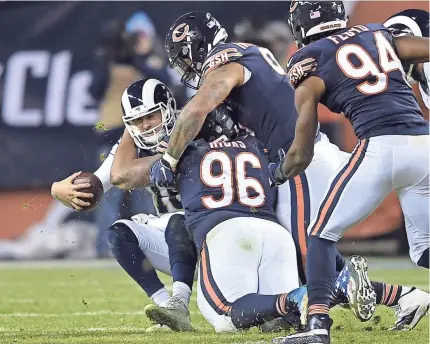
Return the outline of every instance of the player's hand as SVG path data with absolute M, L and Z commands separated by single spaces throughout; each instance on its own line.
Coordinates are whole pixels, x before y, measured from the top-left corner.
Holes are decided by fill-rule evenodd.
M 79 184 L 73 184 L 75 178 L 82 174 L 82 171 L 80 171 L 75 173 L 63 180 L 53 183 L 51 189 L 51 195 L 58 200 L 64 205 L 77 211 L 81 211 L 84 208 L 90 206 L 90 203 L 84 201 L 78 198 L 85 198 L 89 199 L 93 198 L 93 193 L 87 193 L 78 191 L 85 188 L 91 187 L 90 179 L 86 178 L 79 179 Z
M 278 157 L 279 161 L 275 163 L 270 163 L 269 165 L 270 179 L 270 185 L 273 187 L 277 186 L 286 182 L 287 180 L 286 176 L 285 175 L 282 170 L 282 164 L 284 160 L 285 156 L 285 153 L 283 149 L 279 149 L 278 152 Z
M 163 187 L 170 188 L 174 187 L 175 181 L 175 173 L 169 162 L 162 157 L 161 159 L 155 162 L 151 168 L 150 175 L 150 180 L 152 184 L 158 187 Z

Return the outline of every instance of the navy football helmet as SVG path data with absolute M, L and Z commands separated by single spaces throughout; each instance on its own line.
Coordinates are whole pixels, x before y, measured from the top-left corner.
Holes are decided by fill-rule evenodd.
M 233 118 L 233 109 L 227 104 L 224 102 L 219 105 L 212 111 L 208 115 L 199 133 L 195 140 L 202 139 L 207 142 L 230 141 L 235 139 L 239 134 L 240 130 L 237 124 Z
M 226 41 L 228 35 L 226 31 L 210 13 L 196 11 L 187 13 L 178 18 L 172 25 L 166 37 L 165 44 L 165 49 L 169 61 L 170 67 L 178 71 L 181 76 L 181 82 L 185 85 L 194 89 L 198 88 L 204 62 L 209 52 L 218 44 Z
M 390 17 L 383 25 L 389 29 L 395 38 L 396 37 L 410 35 L 429 38 L 429 12 L 418 9 L 409 9 L 400 12 Z M 412 84 L 416 82 L 420 82 L 421 86 L 426 93 L 429 94 L 429 89 L 426 77 L 422 69 L 417 65 L 407 63 L 403 63 L 403 67 L 407 77 L 408 82 Z
M 288 22 L 297 45 L 300 48 L 308 44 L 321 38 L 329 36 L 335 32 L 346 28 L 348 19 L 346 15 L 344 6 L 342 1 L 302 1 L 292 0 L 290 7 Z

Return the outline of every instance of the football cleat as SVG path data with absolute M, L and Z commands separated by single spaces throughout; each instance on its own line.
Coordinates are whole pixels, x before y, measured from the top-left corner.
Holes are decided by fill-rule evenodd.
M 308 325 L 307 325 L 306 329 L 302 332 L 284 337 L 278 337 L 272 340 L 272 344 L 330 344 L 330 328 L 333 322 L 328 315 L 314 315 L 309 317 Z
M 376 307 L 376 292 L 372 286 L 367 274 L 368 267 L 367 265 L 367 261 L 364 257 L 358 256 L 354 256 L 350 258 L 348 265 L 349 278 L 347 288 L 347 296 L 351 309 L 357 318 L 361 321 L 368 321 L 374 314 Z
M 168 326 L 172 330 L 177 332 L 188 331 L 193 331 L 191 324 L 190 312 L 189 311 L 182 299 L 179 295 L 175 295 L 177 296 L 172 296 L 164 307 L 162 307 L 152 304 L 147 305 L 144 309 L 145 314 L 149 319 L 155 323 Z
M 400 297 L 398 303 L 395 307 L 396 311 L 397 320 L 395 324 L 390 330 L 409 330 L 413 329 L 424 316 L 428 313 L 430 305 L 430 294 L 419 289 L 413 288 L 411 290 Z

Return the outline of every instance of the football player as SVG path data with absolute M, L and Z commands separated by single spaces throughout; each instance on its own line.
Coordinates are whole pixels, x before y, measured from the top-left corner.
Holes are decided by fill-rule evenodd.
M 125 270 L 157 305 L 175 309 L 181 316 L 174 330 L 191 330 L 189 313 L 187 307 L 190 299 L 195 267 L 196 257 L 194 245 L 186 246 L 190 241 L 178 242 L 182 237 L 175 234 L 183 228 L 183 215 L 179 194 L 171 190 L 149 186 L 149 170 L 153 162 L 160 157 L 160 153 L 167 147 L 168 137 L 173 127 L 177 114 L 176 103 L 172 94 L 164 84 L 154 79 L 136 81 L 124 91 L 121 101 L 124 122 L 126 127 L 122 138 L 113 148 L 98 170 L 94 173 L 102 182 L 106 193 L 113 185 L 126 190 L 141 187 L 148 187 L 153 196 L 153 202 L 158 216 L 140 214 L 133 216 L 131 221 L 124 219 L 115 222 L 107 231 L 107 239 L 114 256 Z M 88 183 L 73 185 L 73 180 L 81 173 L 76 173 L 64 180 L 53 184 L 51 193 L 64 204 L 77 210 L 83 209 L 90 204 L 78 198 L 91 198 L 93 194 L 81 193 L 80 189 L 90 186 Z M 155 270 L 174 275 L 172 298 L 158 278 Z M 170 252 L 166 242 L 172 241 Z
M 177 183 L 185 211 L 185 223 L 201 255 L 199 267 L 197 302 L 201 313 L 217 332 L 244 329 L 259 325 L 272 318 L 286 316 L 300 317 L 300 309 L 305 303 L 303 296 L 307 288 L 298 288 L 298 279 L 295 249 L 292 237 L 287 230 L 278 224 L 273 206 L 276 191 L 269 185 L 268 159 L 261 143 L 253 136 L 223 135 L 214 130 L 208 138 L 207 128 L 207 118 L 197 140 L 190 143 L 177 168 Z M 157 322 L 162 322 L 170 315 L 162 309 L 150 306 L 153 312 L 152 316 Z M 152 170 L 150 179 L 155 180 Z
M 406 35 L 411 35 L 429 38 L 429 12 L 424 10 L 416 9 L 409 9 L 400 12 L 394 15 L 387 20 L 383 25 L 389 28 L 394 37 Z M 419 83 L 419 89 L 423 100 L 427 108 L 430 108 L 429 89 L 430 65 L 427 61 L 426 63 L 418 63 L 414 64 L 408 63 L 404 63 L 403 66 L 407 79 L 410 84 Z
M 422 114 L 405 77 L 400 60 L 415 63 L 427 62 L 429 58 L 428 39 L 409 36 L 395 37 L 381 24 L 358 25 L 347 30 L 345 12 L 342 1 L 317 2 L 307 1 L 292 1 L 289 22 L 296 40 L 301 49 L 293 55 L 288 65 L 289 78 L 295 89 L 295 102 L 299 114 L 294 141 L 283 162 L 276 171 L 278 182 L 283 182 L 302 173 L 312 160 L 314 149 L 311 138 L 317 129 L 317 106 L 319 101 L 335 112 L 344 113 L 351 122 L 360 141 L 349 159 L 342 164 L 327 189 L 317 215 L 311 222 L 306 266 L 308 283 L 309 303 L 308 327 L 303 333 L 279 339 L 279 343 L 329 343 L 332 320 L 327 316 L 335 273 L 335 243 L 344 231 L 370 214 L 394 188 L 397 192 L 404 212 L 413 262 L 428 268 L 429 228 L 428 213 L 429 179 L 428 175 L 429 127 Z M 375 308 L 376 295 L 368 279 L 366 260 L 358 259 L 351 263 L 360 267 L 354 283 L 348 283 L 348 295 L 353 310 L 359 318 L 366 320 L 372 316 Z
M 294 106 L 294 91 L 284 71 L 268 49 L 245 43 L 226 43 L 228 35 L 225 30 L 211 14 L 203 12 L 190 12 L 178 18 L 171 27 L 166 37 L 166 50 L 171 66 L 180 73 L 182 82 L 186 85 L 197 89 L 197 93 L 182 110 L 171 136 L 169 147 L 164 153 L 161 159 L 153 164 L 154 181 L 160 186 L 172 186 L 175 182 L 175 168 L 181 155 L 200 130 L 208 112 L 224 101 L 234 109 L 234 121 L 258 138 L 268 150 L 270 162 L 279 161 L 278 150 L 288 151 L 294 138 L 297 112 Z M 315 153 L 313 161 L 308 168 L 292 185 L 286 184 L 280 186 L 278 194 L 278 207 L 277 214 L 281 224 L 290 230 L 290 213 L 308 214 L 306 209 L 318 207 L 313 202 L 314 197 L 305 197 L 302 203 L 290 200 L 290 187 L 295 189 L 302 185 L 306 185 L 308 190 L 321 195 L 325 190 L 321 186 L 321 180 L 328 179 L 333 174 L 334 166 L 340 165 L 344 156 L 337 146 L 333 145 L 323 133 L 317 132 L 314 137 Z M 302 204 L 302 208 L 298 209 L 297 204 Z

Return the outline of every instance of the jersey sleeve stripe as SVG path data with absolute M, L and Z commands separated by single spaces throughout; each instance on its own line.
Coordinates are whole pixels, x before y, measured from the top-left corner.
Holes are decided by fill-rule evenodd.
M 241 57 L 243 55 L 235 48 L 227 48 L 209 57 L 205 62 L 202 69 L 203 71 L 203 75 L 205 76 L 210 72 L 218 67 L 223 64 L 230 61 L 233 58 L 237 57 Z

